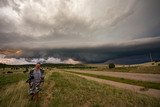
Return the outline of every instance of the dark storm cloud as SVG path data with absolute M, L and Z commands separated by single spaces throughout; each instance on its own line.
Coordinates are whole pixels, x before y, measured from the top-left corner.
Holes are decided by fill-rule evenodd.
M 62 60 L 66 60 L 70 58 L 74 59 L 75 60 L 80 61 L 84 63 L 102 63 L 107 61 L 125 57 L 138 56 L 146 56 L 151 53 L 154 54 L 159 54 L 158 57 L 160 57 L 160 47 L 159 42 L 160 44 L 160 39 L 158 39 L 153 41 L 142 43 L 144 44 L 139 43 L 135 45 L 124 45 L 108 46 L 90 47 L 76 48 L 72 48 L 50 49 L 37 49 L 31 50 L 33 49 L 28 49 L 22 50 L 22 54 L 19 56 L 17 57 L 32 58 L 45 58 L 52 57 L 57 58 Z M 8 57 L 12 57 L 14 56 L 10 56 Z

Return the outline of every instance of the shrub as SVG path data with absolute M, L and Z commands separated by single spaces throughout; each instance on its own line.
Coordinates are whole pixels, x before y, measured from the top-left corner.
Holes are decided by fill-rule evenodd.
M 14 73 L 11 71 L 7 71 L 7 73 Z
M 23 73 L 29 72 L 27 71 L 23 71 Z
M 111 68 L 115 68 L 115 64 L 111 63 L 109 65 L 110 70 Z

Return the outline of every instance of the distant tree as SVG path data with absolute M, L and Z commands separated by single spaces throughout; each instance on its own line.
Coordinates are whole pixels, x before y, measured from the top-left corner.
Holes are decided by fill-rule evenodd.
M 4 71 L 7 65 L 2 63 L 0 63 L 0 68 L 3 68 Z
M 115 64 L 111 63 L 109 65 L 110 70 L 111 68 L 115 68 Z

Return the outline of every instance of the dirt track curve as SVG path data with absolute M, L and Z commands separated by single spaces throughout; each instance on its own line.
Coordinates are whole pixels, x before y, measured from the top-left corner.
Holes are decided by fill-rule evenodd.
M 84 78 L 88 80 L 96 81 L 97 82 L 106 84 L 119 88 L 128 90 L 139 93 L 154 97 L 159 98 L 160 98 L 160 90 L 153 89 L 149 89 L 145 91 L 140 90 L 144 88 L 143 87 L 134 85 L 127 84 L 118 82 L 116 82 L 108 80 L 101 79 L 93 77 L 81 75 L 79 74 L 72 73 L 70 74 L 76 75 L 80 77 Z

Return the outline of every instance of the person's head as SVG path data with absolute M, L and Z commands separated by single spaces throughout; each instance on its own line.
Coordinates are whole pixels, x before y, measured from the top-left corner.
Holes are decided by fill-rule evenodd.
M 35 66 L 36 69 L 40 69 L 40 63 L 37 63 Z

